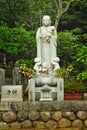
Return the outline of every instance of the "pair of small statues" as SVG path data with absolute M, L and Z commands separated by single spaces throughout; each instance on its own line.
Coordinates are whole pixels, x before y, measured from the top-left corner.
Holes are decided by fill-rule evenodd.
M 57 34 L 56 30 L 54 26 L 51 26 L 51 21 L 50 16 L 46 15 L 45 15 L 42 20 L 42 26 L 38 28 L 36 35 L 37 49 L 37 57 L 35 59 L 35 64 L 34 68 L 37 73 L 42 72 L 42 73 L 46 71 L 48 71 L 49 75 L 51 73 L 55 73 L 56 70 L 60 68 L 59 63 L 60 60 L 58 56 L 57 58 L 57 53 L 56 48 L 57 44 L 56 40 L 57 42 Z

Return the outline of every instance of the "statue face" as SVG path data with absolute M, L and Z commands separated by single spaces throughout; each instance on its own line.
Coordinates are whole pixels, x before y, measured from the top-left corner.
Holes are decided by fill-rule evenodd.
M 48 26 L 51 24 L 51 21 L 49 16 L 44 16 L 42 21 L 43 25 Z

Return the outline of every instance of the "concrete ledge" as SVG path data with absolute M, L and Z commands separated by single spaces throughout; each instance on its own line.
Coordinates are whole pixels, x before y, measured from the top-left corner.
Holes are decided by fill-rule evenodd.
M 0 102 L 0 111 L 4 111 L 13 110 L 17 111 L 20 110 L 24 110 L 26 109 L 28 111 L 32 111 L 30 110 L 35 111 L 59 111 L 57 110 L 66 111 L 75 111 L 73 112 L 81 110 L 86 111 L 87 111 L 87 102 L 86 100 L 76 101 L 77 100 L 73 101 L 69 100 L 67 101 L 50 101 L 46 102 L 48 101 L 40 102 L 42 101 L 38 102 L 29 102 L 31 103 L 25 102 Z

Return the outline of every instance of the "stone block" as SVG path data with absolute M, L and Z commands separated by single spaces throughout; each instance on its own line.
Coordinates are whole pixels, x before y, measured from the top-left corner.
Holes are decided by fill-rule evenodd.
M 2 86 L 1 87 L 1 101 L 5 101 L 9 102 L 8 101 L 13 102 L 17 101 L 15 102 L 19 102 L 23 101 L 23 94 L 22 89 L 22 85 L 4 85 Z
M 0 69 L 0 86 L 4 84 L 5 82 L 5 69 L 1 68 Z

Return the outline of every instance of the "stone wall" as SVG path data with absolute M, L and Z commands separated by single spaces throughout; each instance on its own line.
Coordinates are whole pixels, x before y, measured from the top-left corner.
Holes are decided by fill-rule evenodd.
M 25 129 L 31 130 L 32 128 L 36 128 L 36 130 L 41 130 L 45 129 L 54 130 L 64 130 L 62 129 L 66 128 L 66 130 L 70 129 L 71 130 L 70 128 L 74 128 L 74 130 L 77 128 L 80 128 L 77 130 L 83 130 L 87 128 L 87 101 L 66 101 L 58 102 L 60 101 L 57 101 L 53 102 L 33 102 L 29 103 L 25 102 L 12 103 L 2 102 L 0 104 L 0 130 L 7 128 L 12 128 L 12 130 L 14 130 L 14 128 L 18 129 L 22 129 L 27 130 Z

